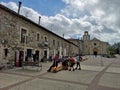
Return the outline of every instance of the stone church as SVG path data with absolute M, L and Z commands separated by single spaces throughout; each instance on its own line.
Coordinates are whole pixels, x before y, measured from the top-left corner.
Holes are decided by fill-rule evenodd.
M 82 39 L 81 40 L 75 39 L 67 39 L 70 41 L 74 43 L 79 46 L 80 46 L 80 53 L 84 55 L 95 55 L 93 54 L 98 55 L 102 55 L 107 54 L 107 49 L 109 46 L 108 42 L 104 42 L 96 38 L 91 39 L 89 34 L 88 31 L 85 31 L 83 37 L 82 35 Z

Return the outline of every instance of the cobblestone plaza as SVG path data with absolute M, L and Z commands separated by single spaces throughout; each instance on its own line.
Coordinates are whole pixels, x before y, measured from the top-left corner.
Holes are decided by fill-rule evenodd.
M 35 67 L 27 67 L 26 69 L 18 68 L 2 70 L 0 72 L 0 90 L 67 90 L 65 89 L 70 90 L 120 90 L 120 56 L 117 56 L 117 58 L 105 58 L 100 56 L 96 57 L 92 56 L 85 56 L 89 58 L 89 59 L 83 62 L 81 62 L 81 66 L 82 70 L 69 71 L 65 70 L 60 71 L 56 73 L 48 73 L 47 70 L 52 63 L 50 62 L 42 63 L 43 66 L 42 71 L 37 71 L 33 68 Z

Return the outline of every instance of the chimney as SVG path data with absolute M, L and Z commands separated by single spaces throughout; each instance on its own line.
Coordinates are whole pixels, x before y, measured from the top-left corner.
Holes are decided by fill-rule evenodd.
M 63 37 L 64 39 L 64 35 L 63 33 Z
M 40 15 L 39 18 L 38 24 L 40 25 L 41 17 Z
M 18 13 L 19 15 L 20 11 L 20 10 L 22 2 L 19 1 Z

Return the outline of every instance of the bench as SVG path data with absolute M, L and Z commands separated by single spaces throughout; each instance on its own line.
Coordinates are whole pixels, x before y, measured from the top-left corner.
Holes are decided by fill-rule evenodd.
M 37 69 L 38 71 L 41 70 L 42 70 L 42 64 L 41 63 L 37 61 L 37 62 L 28 61 L 24 61 L 23 63 L 22 61 L 22 66 L 24 70 L 25 68 L 25 66 L 31 66 L 35 67 L 33 66 L 38 67 Z
M 11 61 L 9 61 L 5 60 L 7 61 L 4 60 L 0 62 L 0 70 L 5 69 L 13 69 L 14 67 L 14 63 Z

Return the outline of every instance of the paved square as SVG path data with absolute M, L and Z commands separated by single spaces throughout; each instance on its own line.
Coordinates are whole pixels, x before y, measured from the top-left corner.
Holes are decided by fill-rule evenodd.
M 63 83 L 56 81 L 46 80 L 37 78 L 29 82 L 27 82 L 23 84 L 10 89 L 8 90 L 86 90 L 87 86 L 79 85 L 68 83 L 61 82 Z
M 2 88 L 16 83 L 29 79 L 29 77 L 22 76 L 14 75 L 6 74 L 0 73 L 0 88 Z
M 91 57 L 87 60 L 83 62 L 81 62 L 81 66 L 82 70 L 77 70 L 73 71 L 63 70 L 56 73 L 47 72 L 47 70 L 52 64 L 52 62 L 44 63 L 42 63 L 43 66 L 42 71 L 36 71 L 35 68 L 33 68 L 29 67 L 28 69 L 24 69 L 16 67 L 15 69 L 0 70 L 0 90 L 120 90 L 120 67 L 118 67 L 120 56 L 117 57 L 119 58 L 106 58 L 102 57 L 102 60 L 100 57 L 96 57 L 94 60 L 93 57 Z
M 116 74 L 106 73 L 101 77 L 99 84 L 100 85 L 110 87 L 116 88 L 120 89 L 120 75 Z
M 63 71 L 56 73 L 50 73 L 43 76 L 41 77 L 45 77 L 49 78 L 62 80 L 71 81 L 77 82 L 80 83 L 78 82 L 85 84 L 90 84 L 93 79 L 97 74 L 99 72 L 94 72 L 82 70 L 78 70 L 74 71 Z

